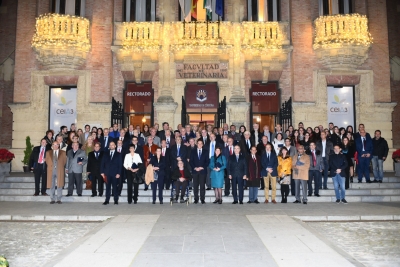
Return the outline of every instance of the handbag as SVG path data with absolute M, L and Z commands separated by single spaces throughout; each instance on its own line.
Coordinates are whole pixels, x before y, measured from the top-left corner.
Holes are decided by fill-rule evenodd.
M 144 176 L 145 174 L 143 170 L 143 164 L 138 164 L 137 167 L 138 168 L 140 169 L 135 173 L 132 173 L 133 177 L 133 183 L 138 184 L 143 184 L 144 182 Z
M 86 182 L 86 188 L 84 189 L 88 190 L 91 190 L 92 188 L 92 183 L 90 179 L 87 179 Z
M 290 184 L 290 177 L 289 175 L 285 175 L 281 177 L 279 183 L 282 184 Z

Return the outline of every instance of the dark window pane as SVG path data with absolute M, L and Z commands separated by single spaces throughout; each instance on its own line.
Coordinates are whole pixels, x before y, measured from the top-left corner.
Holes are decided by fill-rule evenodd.
M 144 20 L 148 21 L 151 21 L 151 0 L 146 0 L 146 5 L 145 9 L 146 19 Z
M 81 0 L 75 0 L 75 15 L 77 16 L 81 16 Z
M 258 21 L 258 1 L 256 0 L 252 0 L 252 21 Z
M 339 7 L 339 14 L 344 14 L 344 0 L 340 0 L 338 1 Z
M 354 2 L 353 0 L 349 0 L 349 11 L 350 15 L 352 13 L 354 13 L 354 4 L 353 6 Z
M 50 3 L 50 7 L 51 13 L 56 13 L 56 0 L 51 0 Z
M 277 0 L 277 21 L 281 21 L 281 1 L 279 0 Z
M 323 0 L 323 15 L 329 15 L 329 0 Z
M 130 21 L 135 21 L 136 19 L 135 15 L 136 13 L 136 0 L 129 0 L 131 1 L 130 16 Z
M 65 14 L 65 10 L 66 0 L 60 0 L 60 9 L 59 13 L 61 14 Z
M 274 12 L 273 4 L 273 0 L 269 0 L 267 1 L 268 17 L 268 21 L 273 21 L 273 10 Z

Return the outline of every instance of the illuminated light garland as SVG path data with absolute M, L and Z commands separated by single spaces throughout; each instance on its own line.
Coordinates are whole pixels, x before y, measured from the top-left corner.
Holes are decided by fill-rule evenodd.
M 36 18 L 36 29 L 31 44 L 35 50 L 48 49 L 66 49 L 73 48 L 83 52 L 87 52 L 90 50 L 89 27 L 90 24 L 88 19 L 81 17 L 59 14 L 45 14 Z
M 368 29 L 368 20 L 365 15 L 355 14 L 348 14 L 344 15 L 322 16 L 315 20 L 315 35 L 313 49 L 322 48 L 339 48 L 349 44 L 359 46 L 363 46 L 367 47 L 371 45 L 373 41 Z
M 122 42 L 123 49 L 130 51 L 156 51 L 160 50 L 161 43 L 160 42 L 160 35 L 162 31 L 161 24 L 160 22 L 124 22 L 123 25 L 125 37 Z
M 242 22 L 243 30 L 244 37 L 242 43 L 242 49 L 247 50 L 255 50 L 257 51 L 269 49 L 281 49 L 284 39 L 284 35 L 278 22 Z

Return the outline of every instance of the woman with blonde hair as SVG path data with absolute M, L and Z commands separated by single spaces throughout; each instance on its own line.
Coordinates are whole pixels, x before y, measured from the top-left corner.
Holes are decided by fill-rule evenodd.
M 277 169 L 280 180 L 281 188 L 281 196 L 282 198 L 281 203 L 287 203 L 287 197 L 289 193 L 289 188 L 291 171 L 292 167 L 292 159 L 288 153 L 288 151 L 286 147 L 282 147 L 282 148 L 278 156 L 278 167 Z

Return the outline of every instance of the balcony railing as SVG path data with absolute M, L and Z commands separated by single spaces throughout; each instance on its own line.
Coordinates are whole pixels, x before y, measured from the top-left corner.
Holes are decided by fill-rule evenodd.
M 249 49 L 278 49 L 282 47 L 282 45 L 289 44 L 286 33 L 287 29 L 287 23 L 271 22 L 242 22 L 243 32 L 243 36 L 242 47 Z
M 90 50 L 89 31 L 89 20 L 85 18 L 58 14 L 45 14 L 47 15 L 42 15 L 36 19 L 36 31 L 32 41 L 32 47 L 35 49 L 39 49 L 43 47 L 54 47 L 61 48 L 66 47 L 78 49 L 86 52 Z
M 357 14 L 348 14 L 346 15 L 323 16 L 315 19 L 315 28 L 314 49 L 323 48 L 331 48 L 340 47 L 346 44 L 369 47 L 373 40 L 368 29 L 368 20 L 366 16 Z
M 160 37 L 162 32 L 161 23 L 159 22 L 124 22 L 118 29 L 117 35 L 122 36 L 122 45 L 124 49 L 133 50 L 158 50 L 161 44 Z
M 240 23 L 224 22 L 216 22 L 137 22 L 115 23 L 116 29 L 116 36 L 114 42 L 115 47 L 121 46 L 125 50 L 143 51 L 160 49 L 164 46 L 168 46 L 172 50 L 190 50 L 229 49 L 236 45 L 240 46 L 240 49 L 255 49 L 259 50 L 268 49 L 279 49 L 290 44 L 288 37 L 288 22 L 244 22 Z
M 38 61 L 44 66 L 48 68 L 76 68 L 80 66 L 85 62 L 87 54 L 90 49 L 89 26 L 90 25 L 89 20 L 85 18 L 59 14 L 45 14 L 36 18 L 36 30 L 32 40 L 32 47 L 37 54 Z

